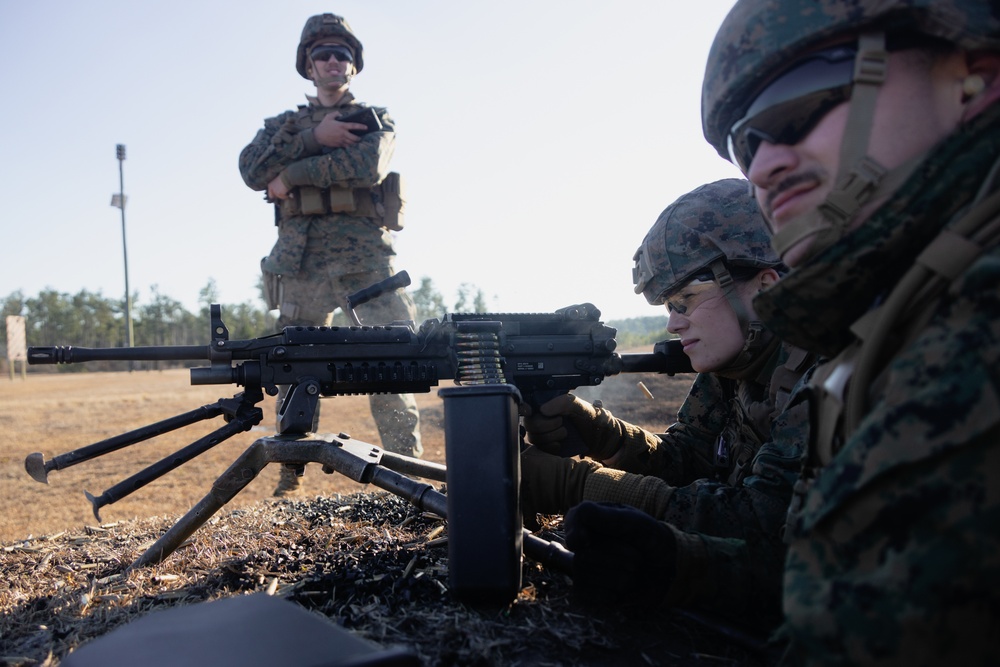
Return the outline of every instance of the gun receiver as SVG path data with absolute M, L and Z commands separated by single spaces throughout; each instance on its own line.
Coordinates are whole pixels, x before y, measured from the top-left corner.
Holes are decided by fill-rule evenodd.
M 290 386 L 278 413 L 277 436 L 259 440 L 255 451 L 268 452 L 252 465 L 234 464 L 245 483 L 224 495 L 216 490 L 170 531 L 173 537 L 141 557 L 136 564 L 159 562 L 184 540 L 175 537 L 190 535 L 270 462 L 316 462 L 367 484 L 357 472 L 357 452 L 339 442 L 309 437 L 319 398 L 339 395 L 428 392 L 444 380 L 453 380 L 456 387 L 444 389 L 449 521 L 453 542 L 495 564 L 498 550 L 510 557 L 497 566 L 504 582 L 482 589 L 483 573 L 467 564 L 479 560 L 463 558 L 455 570 L 467 573 L 453 588 L 467 590 L 470 597 L 508 597 L 514 585 L 510 571 L 516 561 L 518 583 L 522 539 L 517 486 L 519 472 L 517 416 L 522 403 L 535 407 L 555 396 L 581 386 L 599 385 L 605 377 L 623 372 L 679 373 L 692 371 L 677 341 L 658 343 L 652 354 L 616 354 L 616 330 L 600 322 L 600 311 L 590 304 L 579 304 L 550 313 L 454 314 L 425 321 L 418 329 L 408 322 L 373 326 L 287 327 L 280 333 L 248 340 L 231 340 L 218 304 L 211 305 L 209 345 L 124 348 L 30 347 L 29 364 L 58 364 L 113 360 L 207 360 L 209 365 L 189 369 L 192 385 L 231 384 L 245 388 L 233 397 L 46 460 L 40 452 L 27 456 L 24 467 L 33 479 L 47 484 L 50 471 L 72 466 L 201 420 L 223 416 L 227 424 L 96 496 L 86 492 L 98 521 L 100 508 L 117 501 L 236 434 L 248 430 L 264 419 L 258 404 L 265 394 L 276 396 L 280 385 Z M 399 457 L 362 443 L 406 472 L 437 480 L 444 473 L 430 464 Z M 410 284 L 403 271 L 389 280 L 347 298 L 353 321 L 358 322 L 352 308 L 386 291 Z M 485 505 L 505 530 L 483 533 L 481 518 L 467 518 L 460 508 L 467 503 Z M 484 476 L 484 467 L 497 468 Z

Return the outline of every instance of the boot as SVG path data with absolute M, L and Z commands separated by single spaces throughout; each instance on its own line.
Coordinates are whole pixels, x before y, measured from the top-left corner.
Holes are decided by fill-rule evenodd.
M 303 493 L 301 478 L 304 474 L 304 466 L 298 466 L 287 464 L 281 464 L 279 481 L 273 493 L 273 497 L 283 497 L 299 495 Z

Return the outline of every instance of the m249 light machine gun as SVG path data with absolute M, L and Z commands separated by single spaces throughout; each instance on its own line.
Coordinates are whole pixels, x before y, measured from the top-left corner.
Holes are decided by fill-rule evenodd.
M 55 364 L 113 360 L 208 360 L 210 366 L 190 368 L 192 385 L 233 384 L 245 389 L 232 397 L 46 460 L 41 452 L 27 456 L 24 467 L 33 479 L 47 484 L 48 474 L 202 420 L 223 416 L 227 424 L 96 496 L 87 493 L 97 517 L 100 508 L 121 499 L 236 434 L 250 429 L 264 418 L 257 404 L 284 384 L 290 387 L 278 411 L 277 434 L 258 439 L 216 480 L 210 492 L 129 567 L 134 568 L 161 562 L 271 463 L 305 464 L 312 461 L 361 483 L 371 483 L 449 520 L 449 584 L 457 598 L 471 602 L 510 602 L 520 589 L 522 551 L 531 557 L 565 566 L 568 552 L 523 530 L 519 502 L 519 405 L 537 405 L 572 388 L 600 384 L 605 377 L 623 372 L 690 373 L 688 359 L 674 342 L 659 343 L 652 354 L 618 355 L 614 329 L 600 322 L 600 312 L 590 304 L 575 305 L 552 313 L 502 314 L 450 314 L 423 322 L 418 329 L 408 322 L 363 327 L 352 309 L 387 291 L 410 284 L 405 272 L 347 298 L 355 326 L 287 327 L 280 333 L 249 340 L 230 340 L 218 305 L 210 306 L 211 342 L 205 346 L 159 346 L 126 348 L 30 347 L 29 364 Z M 446 466 L 388 452 L 345 435 L 318 435 L 311 432 L 319 398 L 339 395 L 428 392 L 445 379 L 456 385 L 438 390 L 444 405 Z M 446 495 L 407 475 L 447 483 Z

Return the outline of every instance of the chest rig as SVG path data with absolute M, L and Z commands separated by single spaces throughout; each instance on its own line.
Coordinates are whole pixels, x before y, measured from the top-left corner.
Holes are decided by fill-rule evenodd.
M 886 381 L 886 368 L 897 351 L 913 341 L 928 323 L 940 301 L 980 255 L 1000 242 L 1000 189 L 983 198 L 953 224 L 939 233 L 917 257 L 914 263 L 881 304 L 869 311 L 850 327 L 855 341 L 829 362 L 817 369 L 810 382 L 809 389 L 813 425 L 806 463 L 806 475 L 829 463 L 837 454 L 868 412 L 871 401 L 883 391 Z
M 284 199 L 277 203 L 278 209 L 276 222 L 295 216 L 320 216 L 334 214 L 344 214 L 373 219 L 380 226 L 393 231 L 401 231 L 404 225 L 405 197 L 402 178 L 397 172 L 390 172 L 380 183 L 371 187 L 351 188 L 335 185 L 325 188 L 302 186 L 296 187 L 296 196 Z M 295 114 L 286 121 L 279 133 L 289 136 L 317 127 L 330 112 L 332 108 L 301 105 Z M 336 108 L 345 116 L 361 108 L 354 104 Z M 329 153 L 335 149 L 323 146 L 320 154 Z
M 785 345 L 786 360 L 774 369 L 765 388 L 754 382 L 737 382 L 729 380 L 725 381 L 725 389 L 730 405 L 730 418 L 715 443 L 714 460 L 718 478 L 731 486 L 737 486 L 751 471 L 751 463 L 761 446 L 769 436 L 773 419 L 785 409 L 793 388 L 804 373 L 814 363 L 814 356 L 799 348 Z

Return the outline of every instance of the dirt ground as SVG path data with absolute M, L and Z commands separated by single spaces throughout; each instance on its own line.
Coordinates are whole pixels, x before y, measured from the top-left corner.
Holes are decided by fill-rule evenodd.
M 114 373 L 28 374 L 27 379 L 0 377 L 0 424 L 7 435 L 0 451 L 0 543 L 98 524 L 85 491 L 95 496 L 224 424 L 221 418 L 199 422 L 71 467 L 49 472 L 47 485 L 36 482 L 24 471 L 25 456 L 40 451 L 48 462 L 52 457 L 232 396 L 239 388 L 217 385 L 191 386 L 187 370 Z M 273 433 L 274 398 L 268 397 L 261 404 L 266 420 L 251 431 L 237 435 L 119 501 L 100 509 L 100 519 L 104 522 L 159 516 L 181 516 L 206 494 L 216 478 L 257 438 Z M 666 377 L 649 374 L 629 374 L 607 378 L 601 386 L 580 388 L 576 393 L 591 400 L 599 398 L 618 416 L 656 432 L 671 422 L 690 385 L 691 376 Z M 320 431 L 350 434 L 352 438 L 379 445 L 379 437 L 365 396 L 323 398 Z M 417 395 L 425 460 L 444 463 L 443 408 L 436 390 Z M 325 495 L 370 490 L 338 474 L 326 475 L 316 465 L 308 467 L 304 481 L 309 495 Z M 278 477 L 278 466 L 270 465 L 229 504 L 234 509 L 269 499 Z M 641 380 L 656 398 L 650 401 L 636 384 Z

